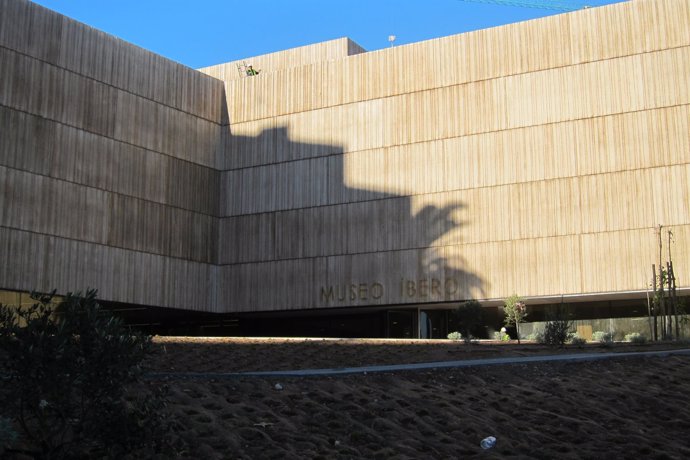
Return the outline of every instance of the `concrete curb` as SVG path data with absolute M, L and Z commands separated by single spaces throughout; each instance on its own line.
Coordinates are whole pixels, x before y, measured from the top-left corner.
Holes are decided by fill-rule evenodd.
M 617 358 L 655 357 L 666 357 L 672 355 L 690 355 L 690 349 L 617 353 L 613 352 L 605 353 L 588 353 L 557 355 L 547 355 L 527 357 L 514 357 L 449 361 L 422 363 L 342 368 L 274 371 L 265 371 L 218 373 L 181 373 L 177 372 L 167 373 L 163 372 L 146 374 L 145 378 L 152 379 L 176 378 L 187 379 L 229 379 L 245 377 L 310 377 L 363 374 L 404 371 L 412 371 L 434 369 L 474 367 L 507 364 L 518 364 L 548 362 L 567 362 L 590 361 Z

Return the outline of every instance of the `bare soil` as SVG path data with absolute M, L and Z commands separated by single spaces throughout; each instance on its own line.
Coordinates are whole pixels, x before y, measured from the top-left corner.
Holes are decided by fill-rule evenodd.
M 179 457 L 213 459 L 363 459 L 566 458 L 690 458 L 690 355 L 641 358 L 619 358 L 598 361 L 520 364 L 454 369 L 359 374 L 335 377 L 194 379 L 171 377 L 148 383 L 169 386 L 169 408 L 175 415 L 180 436 L 187 446 Z M 220 372 L 348 367 L 555 353 L 552 349 L 533 344 L 491 344 L 467 345 L 446 341 L 155 338 L 156 350 L 145 365 L 152 372 Z M 635 346 L 618 344 L 609 349 L 593 345 L 559 352 L 644 351 L 667 348 L 672 345 Z M 497 437 L 495 448 L 484 451 L 478 446 L 485 436 Z

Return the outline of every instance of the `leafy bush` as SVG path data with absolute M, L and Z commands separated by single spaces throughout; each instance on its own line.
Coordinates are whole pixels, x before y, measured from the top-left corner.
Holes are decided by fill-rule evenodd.
M 480 303 L 474 300 L 470 300 L 460 304 L 454 312 L 453 312 L 461 326 L 462 330 L 462 336 L 467 344 L 470 342 L 472 337 L 471 330 L 478 325 L 481 324 L 483 311 Z
M 605 346 L 611 346 L 613 343 L 613 332 L 595 331 L 592 336 L 593 341 L 598 342 Z
M 448 334 L 447 337 L 450 341 L 451 340 L 457 341 L 462 340 L 463 337 L 461 333 L 456 331 Z
M 31 295 L 37 302 L 27 309 L 0 305 L 0 349 L 7 355 L 6 368 L 9 374 L 18 422 L 27 438 L 33 441 L 44 457 L 59 458 L 69 451 L 72 456 L 77 448 L 101 452 L 113 445 L 134 446 L 155 441 L 142 438 L 146 433 L 135 426 L 127 430 L 114 429 L 122 426 L 122 420 L 135 416 L 142 403 L 128 403 L 125 398 L 128 386 L 136 382 L 141 373 L 141 362 L 151 347 L 150 337 L 130 330 L 98 305 L 95 290 L 88 290 L 84 296 L 68 294 L 57 307 L 51 304 L 53 295 Z
M 547 311 L 547 321 L 541 334 L 540 343 L 553 347 L 562 347 L 568 342 L 573 335 L 571 332 L 573 322 L 569 319 L 570 315 L 568 309 L 564 304 Z
M 643 335 L 639 333 L 635 332 L 624 335 L 626 336 L 623 338 L 628 342 L 639 345 L 645 344 L 647 342 L 647 338 Z
M 561 347 L 570 339 L 572 334 L 570 332 L 571 324 L 570 320 L 558 320 L 548 321 L 545 325 L 541 338 L 541 343 L 542 343 L 551 347 Z
M 510 337 L 506 332 L 505 328 L 503 328 L 499 331 L 494 332 L 494 340 L 506 341 L 510 341 Z
M 572 334 L 570 340 L 570 344 L 571 344 L 578 347 L 582 347 L 587 341 L 585 338 L 581 337 L 576 334 Z
M 0 456 L 4 453 L 5 449 L 9 448 L 15 442 L 17 438 L 17 434 L 12 425 L 11 420 L 5 417 L 0 416 Z

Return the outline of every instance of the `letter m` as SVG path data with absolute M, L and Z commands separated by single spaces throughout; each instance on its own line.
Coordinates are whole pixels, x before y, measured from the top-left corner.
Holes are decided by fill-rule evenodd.
M 322 302 L 326 302 L 333 301 L 334 299 L 334 293 L 333 288 L 332 286 L 328 286 L 328 288 L 322 286 L 321 289 L 321 300 Z

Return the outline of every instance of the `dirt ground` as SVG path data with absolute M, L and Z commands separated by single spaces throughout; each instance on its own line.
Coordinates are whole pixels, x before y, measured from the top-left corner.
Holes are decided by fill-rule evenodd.
M 566 458 L 690 458 L 690 355 L 641 358 L 620 358 L 590 362 L 536 363 L 453 369 L 357 374 L 337 377 L 188 379 L 173 377 L 150 380 L 149 385 L 169 385 L 169 409 L 174 412 L 180 436 L 188 446 L 179 456 L 209 459 L 363 459 Z M 494 344 L 468 345 L 446 341 L 228 339 L 155 338 L 156 350 L 146 364 L 150 372 L 219 372 L 343 367 L 542 354 L 555 352 L 536 344 Z M 626 351 L 649 351 L 662 348 L 658 345 L 636 346 L 617 344 L 612 348 L 590 346 L 565 352 Z M 497 437 L 495 448 L 484 451 L 478 446 L 485 436 Z

